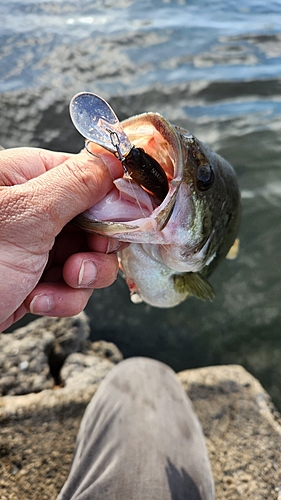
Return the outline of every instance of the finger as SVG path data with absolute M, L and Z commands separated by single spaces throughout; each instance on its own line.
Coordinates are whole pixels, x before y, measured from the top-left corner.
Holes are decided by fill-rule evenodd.
M 51 170 L 21 185 L 10 188 L 9 194 L 13 197 L 12 201 L 24 204 L 25 211 L 29 210 L 29 215 L 33 216 L 37 224 L 39 215 L 43 222 L 48 224 L 50 231 L 58 233 L 70 220 L 102 199 L 112 188 L 112 176 L 117 177 L 122 175 L 122 167 L 120 163 L 112 154 L 108 153 L 107 164 L 102 159 L 90 156 L 87 152 L 83 152 L 68 159 L 62 164 Z M 15 201 L 15 197 L 20 198 Z
M 66 283 L 40 283 L 27 298 L 24 303 L 27 310 L 32 313 L 38 315 L 65 317 L 76 315 L 84 309 L 93 291 L 89 289 L 78 289 L 70 288 Z
M 123 242 L 121 242 L 117 239 L 101 235 L 88 233 L 87 238 L 89 248 L 93 251 L 105 253 L 107 254 L 115 252 L 120 251 L 125 248 L 129 245 L 129 243 Z
M 0 152 L 1 167 L 0 176 L 0 184 L 8 186 L 16 184 L 20 184 L 40 175 L 53 168 L 63 163 L 74 155 L 67 153 L 54 152 L 38 148 L 31 148 L 24 147 L 18 148 L 7 149 Z
M 68 257 L 73 254 L 84 251 L 88 251 L 89 249 L 87 242 L 87 236 L 85 232 L 73 224 L 70 223 L 65 226 L 56 238 L 54 245 L 49 255 L 49 259 L 48 263 L 47 268 L 54 264 L 64 264 Z
M 56 152 L 45 149 L 26 147 L 21 147 L 19 148 L 13 148 L 0 151 L 1 168 L 0 173 L 0 185 L 4 185 L 8 186 L 17 184 L 21 184 L 42 174 L 62 164 L 69 159 L 78 156 L 75 154 L 60 152 Z M 108 168 L 111 169 L 112 160 L 115 157 L 99 146 L 91 142 L 91 152 L 99 157 L 103 158 L 104 162 L 108 164 Z M 114 175 L 114 166 L 113 168 L 113 177 Z
M 5 321 L 0 324 L 0 333 L 2 332 L 8 328 L 13 324 L 21 319 L 28 311 L 26 308 L 24 304 L 22 304 L 15 312 L 8 317 Z
M 116 280 L 118 269 L 118 260 L 115 254 L 106 255 L 99 253 L 85 252 L 73 255 L 65 262 L 63 269 L 63 278 L 68 285 L 74 288 L 101 288 L 109 286 Z

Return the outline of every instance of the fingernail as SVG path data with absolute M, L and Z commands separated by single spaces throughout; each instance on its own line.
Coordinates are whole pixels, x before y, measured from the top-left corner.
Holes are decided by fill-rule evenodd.
M 107 244 L 106 253 L 106 254 L 116 252 L 121 246 L 122 244 L 123 243 L 117 240 L 111 240 L 109 239 Z
M 31 313 L 36 314 L 45 314 L 51 311 L 54 305 L 52 300 L 49 296 L 45 295 L 38 295 L 34 297 L 30 303 L 29 308 Z
M 82 263 L 79 273 L 78 278 L 78 286 L 81 286 L 80 287 L 89 285 L 94 282 L 97 276 L 97 269 L 94 263 L 90 260 L 84 260 Z

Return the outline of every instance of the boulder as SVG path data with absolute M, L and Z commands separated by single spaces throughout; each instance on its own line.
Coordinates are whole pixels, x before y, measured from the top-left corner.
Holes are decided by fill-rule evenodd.
M 14 395 L 27 394 L 31 392 L 38 392 L 53 387 L 54 381 L 51 375 L 48 359 L 51 353 L 54 342 L 54 338 L 53 334 L 46 330 L 41 332 L 38 337 L 27 334 L 25 336 L 25 327 L 12 334 L 5 334 L 0 336 L 0 395 Z
M 67 359 L 61 371 L 61 377 L 66 388 L 71 387 L 80 388 L 82 389 L 90 385 L 97 384 L 104 378 L 114 365 L 112 362 L 107 359 L 102 359 L 101 357 L 90 354 L 72 353 Z
M 78 352 L 87 352 L 91 347 L 89 340 L 90 327 L 88 317 L 83 312 L 76 316 L 69 318 L 58 318 L 42 317 L 11 333 L 0 335 L 0 395 L 18 395 L 36 392 L 51 388 L 55 385 L 61 383 L 60 371 L 66 359 L 70 354 Z

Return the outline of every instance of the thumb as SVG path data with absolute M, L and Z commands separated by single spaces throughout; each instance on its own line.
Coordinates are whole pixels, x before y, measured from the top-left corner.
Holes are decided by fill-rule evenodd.
M 88 152 L 82 151 L 81 153 L 72 156 L 61 164 L 25 183 L 15 187 L 20 191 L 25 200 L 25 204 L 32 205 L 27 207 L 34 212 L 35 220 L 39 217 L 54 226 L 54 233 L 58 233 L 70 220 L 102 199 L 113 187 L 113 180 L 122 174 L 122 166 L 115 156 L 105 151 L 100 154 L 99 157 L 90 156 Z

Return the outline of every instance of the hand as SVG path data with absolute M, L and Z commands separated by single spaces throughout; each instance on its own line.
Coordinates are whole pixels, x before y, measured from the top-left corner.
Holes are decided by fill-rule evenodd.
M 88 235 L 78 228 L 69 223 L 74 217 L 102 199 L 112 189 L 112 180 L 122 175 L 122 167 L 112 154 L 103 151 L 100 158 L 92 157 L 84 151 L 76 155 L 54 152 L 33 148 L 19 148 L 0 151 L 0 274 L 1 278 L 0 295 L 0 332 L 28 313 L 62 317 L 78 314 L 85 306 L 94 288 L 108 287 L 116 278 L 118 267 L 117 259 L 114 253 L 119 245 L 119 241 L 96 235 Z

